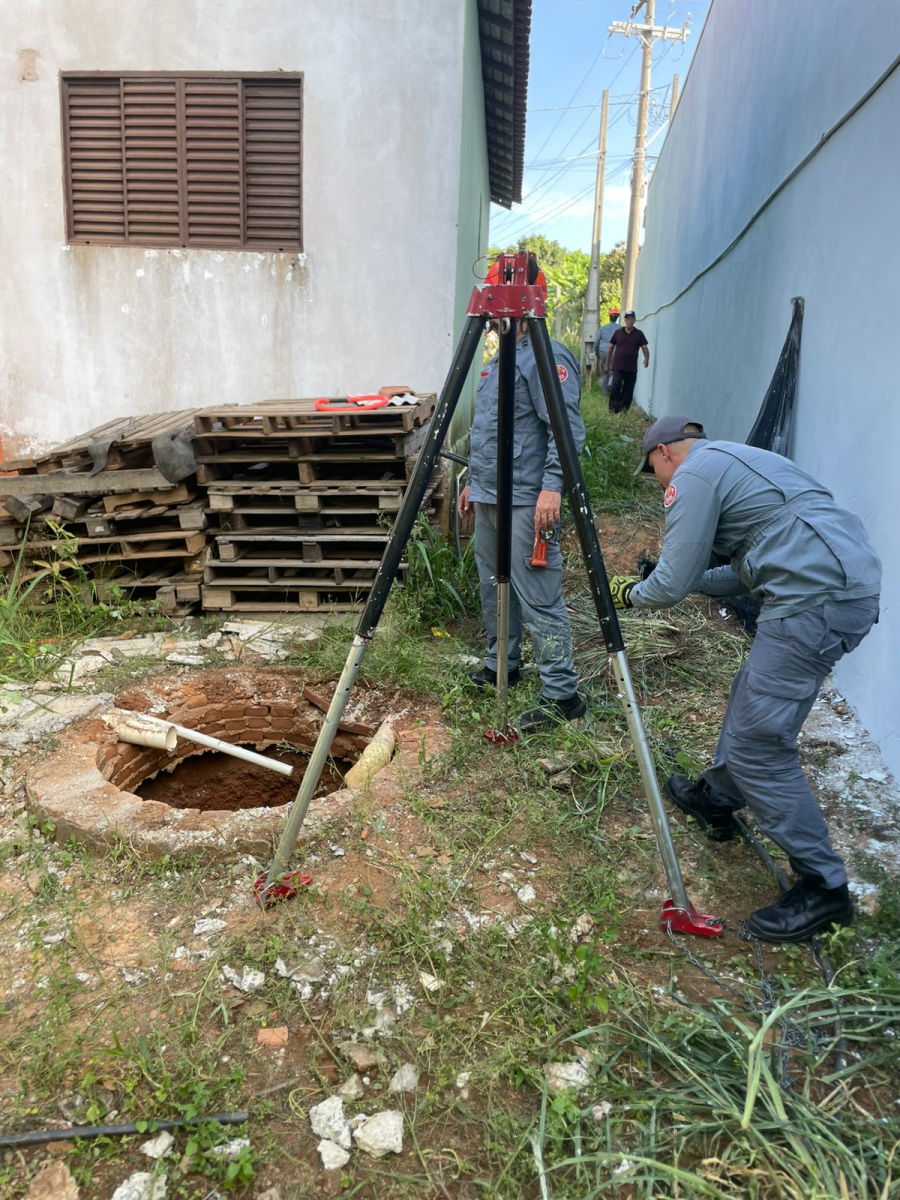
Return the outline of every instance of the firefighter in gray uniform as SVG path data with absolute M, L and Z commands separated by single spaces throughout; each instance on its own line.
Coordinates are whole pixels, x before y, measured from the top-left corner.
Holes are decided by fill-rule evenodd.
M 571 628 L 562 593 L 562 560 L 559 539 L 563 477 L 527 325 L 523 320 L 517 329 L 511 575 L 509 627 L 509 682 L 512 687 L 520 680 L 522 624 L 529 627 L 542 686 L 539 706 L 518 719 L 522 733 L 582 716 L 586 707 L 577 690 L 577 675 L 573 666 Z M 497 681 L 497 604 L 494 578 L 496 567 L 496 508 L 498 359 L 496 355 L 481 371 L 470 443 L 469 484 L 460 495 L 459 516 L 464 519 L 475 513 L 474 544 L 488 648 L 484 665 L 469 677 L 479 690 Z M 584 428 L 580 413 L 580 368 L 575 358 L 561 343 L 552 340 L 553 353 L 575 440 L 580 453 L 584 442 Z M 547 567 L 532 567 L 531 562 L 536 535 L 547 539 Z
M 858 517 L 839 507 L 826 489 L 783 456 L 737 443 L 706 440 L 702 426 L 681 415 L 657 420 L 644 437 L 642 467 L 664 487 L 665 533 L 658 566 L 643 582 L 616 576 L 610 583 L 617 608 L 650 609 L 675 605 L 693 591 L 710 596 L 751 595 L 761 604 L 758 630 L 747 660 L 734 679 L 713 765 L 695 782 L 677 775 L 666 782 L 668 796 L 681 810 L 692 816 L 715 842 L 734 836 L 733 812 L 748 804 L 764 832 L 788 853 L 797 884 L 772 905 L 753 913 L 746 925 L 757 938 L 772 942 L 800 942 L 833 924 L 849 924 L 853 915 L 844 863 L 829 842 L 826 824 L 798 761 L 797 737 L 825 678 L 841 657 L 856 648 L 878 619 L 881 564 Z M 708 570 L 711 551 L 730 558 L 730 564 Z

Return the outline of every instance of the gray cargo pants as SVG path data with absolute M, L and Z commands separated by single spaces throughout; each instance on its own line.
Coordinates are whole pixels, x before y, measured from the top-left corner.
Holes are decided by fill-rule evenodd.
M 523 621 L 529 628 L 542 684 L 542 695 L 551 700 L 571 697 L 577 690 L 578 677 L 573 667 L 571 626 L 562 594 L 562 558 L 557 531 L 547 547 L 547 567 L 534 569 L 530 564 L 534 542 L 534 510 L 532 506 L 513 506 L 509 635 L 509 667 L 511 671 L 520 665 Z M 485 663 L 494 672 L 497 666 L 497 595 L 493 578 L 496 568 L 496 504 L 476 503 L 474 546 L 480 584 L 483 619 L 487 636 L 488 650 Z
M 748 658 L 734 679 L 713 766 L 702 775 L 711 789 L 736 810 L 748 804 L 763 831 L 789 855 L 795 875 L 834 887 L 847 883 L 845 865 L 830 844 L 826 824 L 799 763 L 797 737 L 827 674 L 842 656 L 856 648 L 878 618 L 878 597 L 857 600 L 833 601 L 793 616 L 761 621 Z

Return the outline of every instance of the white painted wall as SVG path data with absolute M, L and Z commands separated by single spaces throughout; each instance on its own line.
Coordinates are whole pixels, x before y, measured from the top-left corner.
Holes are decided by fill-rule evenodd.
M 0 6 L 0 167 L 4 190 L 0 235 L 0 431 L 7 456 L 56 443 L 118 415 L 204 404 L 370 391 L 386 383 L 406 383 L 422 391 L 440 387 L 453 347 L 462 107 L 465 3 L 436 4 L 429 0 L 152 0 L 24 0 Z M 58 73 L 69 71 L 202 71 L 304 71 L 304 255 L 190 249 L 181 251 L 65 245 Z M 36 81 L 21 79 L 22 50 L 36 50 Z M 471 186 L 487 189 L 486 162 Z
M 714 0 L 649 191 L 645 238 L 636 281 L 636 309 L 653 351 L 651 412 L 685 412 L 703 421 L 711 435 L 743 441 L 751 429 L 788 328 L 793 295 L 806 297 L 794 444 L 794 459 L 863 519 L 885 566 L 881 624 L 836 671 L 837 683 L 855 706 L 895 772 L 900 772 L 900 542 L 897 532 L 897 315 L 900 310 L 900 241 L 897 236 L 900 193 L 900 68 L 889 78 L 772 203 L 729 255 L 703 278 L 691 283 L 732 241 L 765 199 L 889 66 L 900 50 L 900 7 L 895 0 L 873 0 L 862 8 L 837 0 L 756 0 L 751 4 Z

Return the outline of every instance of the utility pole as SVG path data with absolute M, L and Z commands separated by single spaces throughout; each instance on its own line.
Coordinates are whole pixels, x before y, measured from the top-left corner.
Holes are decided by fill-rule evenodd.
M 671 123 L 673 117 L 678 103 L 679 95 L 679 88 L 680 78 L 678 74 L 675 74 L 672 81 L 669 111 L 669 123 Z
M 639 0 L 631 12 L 632 19 L 645 7 L 646 22 L 638 25 L 631 20 L 627 22 L 614 22 L 607 28 L 610 34 L 619 33 L 627 37 L 634 35 L 640 37 L 642 48 L 642 68 L 632 173 L 630 205 L 623 282 L 623 312 L 633 307 L 634 276 L 639 244 L 645 186 L 646 135 L 651 83 L 652 52 L 655 40 L 684 42 L 689 32 L 687 25 L 680 29 L 654 25 L 655 0 Z
M 590 378 L 593 361 L 593 346 L 599 320 L 599 277 L 603 200 L 604 196 L 609 94 L 608 89 L 602 92 L 601 114 L 598 146 L 590 271 L 586 296 L 582 332 L 582 376 L 590 387 Z

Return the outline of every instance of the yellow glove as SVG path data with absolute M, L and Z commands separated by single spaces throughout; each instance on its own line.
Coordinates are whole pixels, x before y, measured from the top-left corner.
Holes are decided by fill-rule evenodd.
M 631 608 L 630 593 L 638 580 L 632 577 L 618 576 L 612 576 L 609 580 L 609 585 L 614 607 L 619 611 Z

